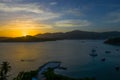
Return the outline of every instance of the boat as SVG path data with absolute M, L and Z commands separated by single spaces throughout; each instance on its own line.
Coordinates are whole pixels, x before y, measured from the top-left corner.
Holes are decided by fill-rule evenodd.
M 88 54 L 93 57 L 95 57 L 99 55 L 96 53 L 90 53 L 92 54 Z
M 93 48 L 91 52 L 93 53 L 88 54 L 93 57 L 99 56 L 98 55 L 98 54 L 94 52 L 96 52 L 95 48 L 94 50 Z
M 97 51 L 94 49 L 92 49 L 93 54 L 95 52 Z
M 107 54 L 111 53 L 111 51 L 105 51 L 106 55 Z
M 22 59 L 19 61 L 24 62 L 32 62 L 36 60 L 34 59 Z
M 119 67 L 115 67 L 116 71 L 119 71 L 120 68 Z
M 102 63 L 103 62 L 107 60 L 104 58 L 101 59 Z

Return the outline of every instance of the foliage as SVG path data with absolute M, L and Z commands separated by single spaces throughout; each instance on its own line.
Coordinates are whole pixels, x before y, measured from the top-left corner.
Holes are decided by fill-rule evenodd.
M 2 62 L 0 69 L 0 80 L 7 80 L 8 74 L 7 76 L 8 73 L 11 69 L 11 67 L 8 62 Z
M 49 68 L 48 69 L 45 73 L 42 74 L 46 77 L 46 80 L 97 80 L 94 78 L 88 78 L 78 79 L 72 78 L 58 74 L 55 73 L 54 70 L 55 69 Z M 34 70 L 36 71 L 25 72 L 21 72 L 17 75 L 18 76 L 13 79 L 14 80 L 32 80 L 32 77 L 36 77 L 38 73 L 39 70 Z M 8 73 L 11 69 L 11 67 L 8 62 L 2 62 L 1 66 L 0 67 L 0 80 L 8 80 L 7 77 L 8 77 Z
M 32 77 L 36 76 L 38 71 L 32 71 L 28 72 L 20 72 L 17 76 L 17 77 L 12 80 L 32 80 Z

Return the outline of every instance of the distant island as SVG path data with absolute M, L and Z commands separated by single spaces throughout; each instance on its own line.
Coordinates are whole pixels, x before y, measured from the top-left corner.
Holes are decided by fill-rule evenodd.
M 96 40 L 103 39 L 107 39 L 113 37 L 120 37 L 120 32 L 115 31 L 107 32 L 90 32 L 86 31 L 74 30 L 75 31 L 63 32 L 65 33 L 61 32 L 55 33 L 50 33 L 38 34 L 34 36 L 27 35 L 27 36 L 18 37 L 14 38 L 8 37 L 0 37 L 0 42 L 38 42 L 49 41 L 64 40 L 64 39 L 67 40 L 75 40 L 86 39 L 90 39 L 94 40 L 98 39 Z
M 117 38 L 111 38 L 105 41 L 104 43 L 109 44 L 115 45 L 119 45 L 120 47 L 120 37 L 115 37 Z

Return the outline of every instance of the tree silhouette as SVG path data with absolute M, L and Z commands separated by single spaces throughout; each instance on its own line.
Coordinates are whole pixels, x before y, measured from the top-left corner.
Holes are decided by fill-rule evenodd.
M 7 77 L 8 72 L 11 70 L 11 67 L 8 62 L 2 62 L 0 69 L 0 80 L 7 80 L 8 75 Z

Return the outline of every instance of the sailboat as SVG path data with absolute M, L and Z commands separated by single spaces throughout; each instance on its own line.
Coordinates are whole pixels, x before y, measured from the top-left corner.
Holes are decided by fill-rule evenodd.
M 88 54 L 93 57 L 99 56 L 97 55 L 99 54 L 95 53 L 97 51 L 93 49 L 92 49 L 92 53 Z

